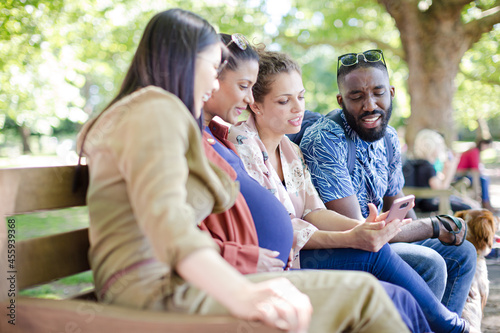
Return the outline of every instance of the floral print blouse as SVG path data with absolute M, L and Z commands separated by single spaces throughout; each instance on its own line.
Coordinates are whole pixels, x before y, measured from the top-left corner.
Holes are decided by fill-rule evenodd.
M 287 209 L 290 215 L 296 239 L 294 250 L 295 255 L 305 245 L 317 228 L 304 220 L 305 216 L 313 211 L 325 208 L 313 184 L 299 147 L 284 136 L 278 147 L 279 151 L 284 179 L 284 185 L 268 158 L 268 153 L 258 134 L 253 116 L 250 116 L 247 121 L 231 127 L 228 139 L 234 143 L 239 154 L 249 175 L 255 179 L 277 197 Z

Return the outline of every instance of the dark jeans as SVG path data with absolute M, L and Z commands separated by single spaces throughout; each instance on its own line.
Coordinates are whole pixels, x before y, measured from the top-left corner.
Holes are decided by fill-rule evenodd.
M 426 333 L 431 332 L 430 327 L 421 308 L 413 297 L 406 289 L 387 282 L 379 281 L 382 285 L 398 310 L 404 322 L 412 333 Z
M 379 280 L 388 282 L 402 287 L 411 293 L 420 306 L 432 330 L 436 332 L 461 332 L 464 326 L 463 320 L 455 313 L 450 311 L 438 300 L 418 273 L 414 270 L 395 253 L 387 243 L 379 252 L 370 252 L 354 249 L 330 249 L 304 250 L 300 251 L 300 260 L 301 268 L 318 269 L 330 269 L 355 270 L 368 272 L 376 276 Z

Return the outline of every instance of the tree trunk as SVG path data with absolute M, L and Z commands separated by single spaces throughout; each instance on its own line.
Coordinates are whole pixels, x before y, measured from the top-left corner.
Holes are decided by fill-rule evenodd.
M 394 19 L 399 30 L 409 72 L 408 81 L 408 89 L 411 99 L 411 113 L 406 132 L 406 141 L 410 150 L 412 149 L 415 136 L 422 129 L 427 128 L 435 130 L 443 134 L 449 144 L 455 135 L 452 104 L 453 96 L 456 90 L 454 82 L 462 56 L 469 47 L 470 43 L 464 35 L 459 9 L 454 11 L 440 9 L 433 6 L 424 12 L 416 6 L 416 2 L 404 0 L 400 1 L 385 0 L 381 1 Z
M 31 132 L 29 128 L 23 125 L 21 125 L 20 127 L 19 125 L 19 130 L 22 140 L 23 150 L 23 154 L 31 154 L 32 151 L 31 151 L 29 143 L 29 138 L 31 134 Z
M 452 103 L 456 89 L 454 82 L 462 58 L 465 52 L 489 29 L 491 21 L 498 20 L 498 13 L 494 13 L 488 17 L 465 24 L 461 18 L 462 8 L 471 1 L 457 0 L 434 0 L 428 9 L 419 8 L 419 1 L 405 0 L 377 0 L 384 5 L 394 20 L 399 30 L 409 72 L 408 81 L 408 89 L 411 99 L 411 113 L 406 132 L 406 141 L 411 151 L 415 136 L 423 128 L 433 129 L 443 134 L 449 146 L 456 137 L 456 130 L 454 126 L 453 108 Z
M 435 130 L 443 134 L 448 145 L 456 138 L 456 133 L 452 103 L 456 88 L 454 82 L 462 56 L 469 47 L 465 37 L 460 33 L 455 20 L 447 17 L 428 21 L 420 27 L 422 35 L 416 36 L 412 34 L 402 35 L 402 39 L 406 55 L 406 59 L 409 68 L 408 85 L 411 97 L 411 114 L 408 124 L 406 140 L 412 148 L 414 136 L 422 129 L 427 128 Z

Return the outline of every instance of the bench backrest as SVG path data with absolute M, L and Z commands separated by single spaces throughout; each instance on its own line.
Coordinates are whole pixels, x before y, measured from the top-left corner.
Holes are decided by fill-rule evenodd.
M 8 169 L 0 169 L 0 207 L 4 216 L 9 216 L 86 205 L 86 192 L 88 185 L 88 166 L 82 166 L 82 186 L 76 193 L 72 193 L 72 184 L 76 166 L 62 166 L 60 167 L 18 168 Z M 87 257 L 89 247 L 88 228 L 15 242 L 17 281 L 17 286 L 19 290 L 85 271 L 90 269 Z
M 243 332 L 275 333 L 281 331 L 258 322 L 241 320 L 228 315 L 208 316 L 139 310 L 94 302 L 91 293 L 63 300 L 42 299 L 23 297 L 12 297 L 10 291 L 12 286 L 7 278 L 10 273 L 3 268 L 8 266 L 6 243 L 8 239 L 7 224 L 3 220 L 0 224 L 0 301 L 0 332 L 11 332 L 15 328 L 15 332 L 24 333 L 51 332 L 120 332 L 124 333 L 147 332 L 168 332 L 177 333 L 200 332 L 214 333 L 221 332 Z M 0 169 L 0 216 L 4 217 L 41 211 L 86 205 L 86 193 L 88 185 L 88 169 L 84 165 L 80 188 L 76 193 L 72 193 L 72 185 L 76 166 L 51 167 L 10 169 Z M 85 271 L 90 270 L 87 255 L 89 247 L 88 228 L 15 242 L 15 272 L 18 291 L 19 290 Z M 6 320 L 15 320 L 16 326 L 12 325 Z

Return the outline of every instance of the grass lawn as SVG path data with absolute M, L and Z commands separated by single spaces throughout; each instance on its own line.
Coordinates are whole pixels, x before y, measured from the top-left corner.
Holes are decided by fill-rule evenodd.
M 87 271 L 73 276 L 67 277 L 51 283 L 35 287 L 21 291 L 20 295 L 24 296 L 54 299 L 62 299 L 78 293 L 93 289 L 93 277 L 91 271 Z
M 88 215 L 86 207 L 75 207 L 61 210 L 41 212 L 27 215 L 18 215 L 14 217 L 16 221 L 16 239 L 20 240 L 43 236 L 52 234 L 62 232 L 88 227 Z
M 86 207 L 76 207 L 62 210 L 41 212 L 27 215 L 18 215 L 13 217 L 16 221 L 16 240 L 21 240 L 48 235 L 61 232 L 88 227 L 88 216 Z M 67 297 L 67 296 L 93 288 L 93 278 L 91 272 L 87 271 L 73 276 L 67 277 L 52 283 L 24 290 L 20 294 L 26 296 L 58 299 Z

